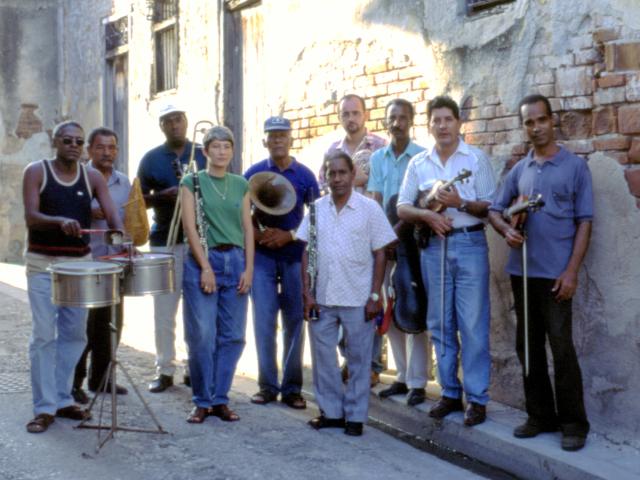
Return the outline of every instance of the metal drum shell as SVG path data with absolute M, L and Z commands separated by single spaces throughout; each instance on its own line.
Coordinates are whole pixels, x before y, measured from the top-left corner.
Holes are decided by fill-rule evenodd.
M 130 296 L 157 295 L 171 293 L 175 292 L 175 259 L 172 254 L 160 253 L 146 253 L 132 258 L 112 259 L 111 260 L 124 268 L 124 277 L 122 281 L 122 289 L 123 295 Z
M 50 265 L 46 270 L 51 273 L 52 285 L 51 292 L 53 304 L 66 307 L 98 308 L 120 303 L 120 276 L 123 270 L 121 266 L 109 262 L 89 261 L 69 262 L 61 262 Z

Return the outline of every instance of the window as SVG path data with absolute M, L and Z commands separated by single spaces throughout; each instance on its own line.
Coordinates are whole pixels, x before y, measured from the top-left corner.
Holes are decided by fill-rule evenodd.
M 510 3 L 516 0 L 466 0 L 468 13 L 471 14 L 482 11 L 501 4 Z
M 128 43 L 129 26 L 128 21 L 128 17 L 125 16 L 105 24 L 105 51 L 110 52 L 114 50 L 127 45 Z
M 177 22 L 178 12 L 177 0 L 154 0 L 151 12 L 155 56 L 154 61 L 153 81 L 154 87 L 152 90 L 156 93 L 176 88 L 177 84 L 178 58 L 178 26 Z

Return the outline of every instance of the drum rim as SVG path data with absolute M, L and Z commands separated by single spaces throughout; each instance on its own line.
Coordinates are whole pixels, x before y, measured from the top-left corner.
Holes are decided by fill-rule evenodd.
M 122 265 L 111 262 L 97 261 L 90 261 L 71 261 L 59 262 L 49 265 L 46 270 L 51 273 L 56 274 L 76 276 L 95 275 L 109 275 L 122 273 L 123 269 Z M 99 267 L 95 267 L 96 269 L 88 270 L 90 269 L 80 270 L 76 268 L 67 269 L 67 267 L 82 265 L 86 265 L 87 264 L 99 264 Z
M 170 264 L 175 261 L 175 255 L 170 253 L 154 252 L 146 252 L 141 256 L 135 256 L 131 258 L 126 257 L 109 259 L 109 262 L 119 265 L 125 265 L 133 263 L 135 265 L 159 265 Z

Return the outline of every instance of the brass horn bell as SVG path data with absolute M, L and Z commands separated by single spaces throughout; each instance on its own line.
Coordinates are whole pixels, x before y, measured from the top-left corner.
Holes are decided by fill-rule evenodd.
M 254 174 L 249 179 L 249 193 L 252 201 L 258 209 L 268 214 L 276 216 L 284 215 L 290 212 L 295 207 L 297 199 L 295 190 L 291 182 L 282 175 L 274 172 L 267 171 Z

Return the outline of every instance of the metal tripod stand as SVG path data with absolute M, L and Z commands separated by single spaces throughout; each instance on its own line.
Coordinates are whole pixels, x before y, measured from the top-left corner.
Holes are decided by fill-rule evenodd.
M 111 401 L 111 424 L 103 423 L 104 403 L 106 395 L 101 395 L 97 425 L 87 423 L 90 419 L 84 420 L 74 428 L 97 429 L 98 442 L 96 448 L 97 453 L 106 443 L 106 442 L 114 437 L 116 431 L 126 431 L 148 433 L 159 433 L 164 434 L 168 433 L 163 428 L 136 386 L 128 372 L 122 363 L 116 359 L 117 341 L 116 316 L 116 302 L 110 306 L 110 361 L 107 369 L 101 381 L 100 387 L 96 392 L 88 408 L 88 412 L 91 412 L 98 399 L 101 394 L 106 394 L 110 389 Z M 146 411 L 154 422 L 156 429 L 145 429 L 118 425 L 116 382 L 116 375 L 118 366 L 119 367 L 135 393 L 142 403 Z M 108 430 L 107 434 L 103 437 L 101 433 L 102 430 Z

